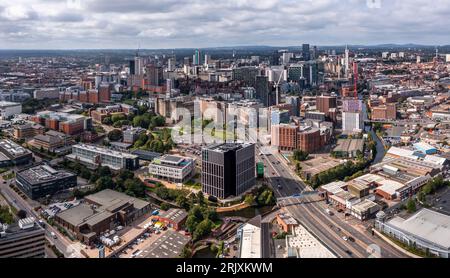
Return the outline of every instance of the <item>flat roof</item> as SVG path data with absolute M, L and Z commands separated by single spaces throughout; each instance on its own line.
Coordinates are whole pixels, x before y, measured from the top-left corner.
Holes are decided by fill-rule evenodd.
M 132 203 L 136 209 L 141 209 L 149 205 L 149 203 L 140 199 L 132 197 L 120 192 L 109 189 L 106 189 L 91 195 L 86 196 L 85 199 L 100 205 L 101 206 L 109 207 L 113 205 L 117 204 L 118 201 L 123 201 Z
M 15 158 L 23 156 L 31 153 L 30 151 L 12 141 L 7 139 L 2 139 L 4 140 L 0 140 L 0 151 L 13 158 Z
M 261 249 L 261 228 L 251 223 L 246 223 L 242 228 L 241 242 L 240 247 L 240 258 L 262 258 Z
M 205 148 L 206 149 L 218 152 L 226 152 L 240 149 L 245 148 L 249 146 L 254 145 L 253 143 L 223 143 L 219 144 L 216 144 L 210 145 Z
M 352 210 L 357 210 L 355 211 L 363 212 L 371 209 L 372 208 L 379 206 L 378 204 L 368 199 L 365 199 L 359 203 L 352 206 Z
M 388 224 L 397 228 L 405 232 L 428 241 L 445 248 L 446 250 L 450 249 L 450 216 L 445 215 L 441 213 L 428 209 L 424 208 L 406 220 L 400 217 L 396 217 L 389 221 Z
M 32 167 L 17 173 L 21 177 L 25 179 L 28 183 L 33 184 L 39 184 L 45 182 L 53 181 L 70 177 L 76 176 L 76 175 L 67 171 L 61 170 L 56 170 L 51 167 L 47 165 L 37 165 L 39 166 Z
M 154 242 L 146 249 L 141 252 L 137 257 L 140 258 L 175 258 L 179 257 L 184 247 L 190 240 L 190 238 L 172 230 L 168 230 L 167 232 L 160 237 Z
M 112 156 L 129 158 L 134 159 L 138 158 L 137 156 L 129 153 L 116 151 L 106 148 L 96 146 L 92 145 L 82 144 L 75 144 L 77 145 L 73 145 L 72 148 L 75 148 L 87 150 L 106 155 Z
M 397 192 L 396 191 L 404 187 L 405 185 L 395 181 L 386 179 L 379 183 L 382 185 L 376 189 L 387 193 L 391 195 L 393 195 Z
M 336 152 L 351 152 L 359 150 L 362 151 L 364 147 L 364 139 L 342 139 L 338 140 L 336 148 L 333 150 Z
M 96 211 L 92 209 L 90 205 L 86 204 L 83 203 L 71 208 L 57 214 L 57 216 L 67 222 L 76 227 L 83 223 L 84 221 L 93 215 L 97 213 Z

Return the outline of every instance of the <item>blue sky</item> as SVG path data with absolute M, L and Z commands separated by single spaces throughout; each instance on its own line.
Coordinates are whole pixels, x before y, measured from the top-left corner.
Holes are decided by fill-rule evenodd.
M 139 43 L 142 48 L 167 48 L 251 45 L 265 45 L 282 46 L 309 43 L 316 45 L 406 43 L 414 43 L 434 45 L 450 44 L 450 4 L 448 0 L 297 0 L 131 0 L 0 0 L 0 48 L 39 49 L 108 48 L 136 48 Z

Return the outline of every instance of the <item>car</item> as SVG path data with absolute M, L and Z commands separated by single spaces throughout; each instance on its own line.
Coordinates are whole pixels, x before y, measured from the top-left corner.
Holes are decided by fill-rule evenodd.
M 349 250 L 345 250 L 345 254 L 346 253 L 351 256 L 353 253 Z
M 355 242 L 355 239 L 354 238 L 350 236 L 349 238 L 348 236 L 348 241 L 353 242 Z
M 343 236 L 342 238 L 344 241 L 348 241 L 348 237 L 347 236 Z
M 283 187 L 279 184 L 278 183 L 277 187 L 280 191 L 282 188 Z

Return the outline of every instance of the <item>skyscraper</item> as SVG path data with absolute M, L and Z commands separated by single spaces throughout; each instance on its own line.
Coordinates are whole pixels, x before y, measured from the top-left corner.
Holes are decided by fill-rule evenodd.
M 256 76 L 255 80 L 255 84 L 256 98 L 262 102 L 265 107 L 271 106 L 272 101 L 270 97 L 270 90 L 269 86 L 268 77 L 266 76 Z
M 200 59 L 201 55 L 200 57 L 201 54 L 199 50 L 195 50 L 195 52 L 193 56 L 193 64 L 196 65 L 200 65 L 201 63 L 201 57 Z
M 238 196 L 248 190 L 255 185 L 256 179 L 255 154 L 255 144 L 250 144 L 224 143 L 212 145 L 202 149 L 202 191 L 207 194 L 214 196 L 221 199 L 224 199 L 230 196 Z
M 308 44 L 303 44 L 302 47 L 302 53 L 305 61 L 309 61 L 311 59 L 310 50 L 310 45 Z

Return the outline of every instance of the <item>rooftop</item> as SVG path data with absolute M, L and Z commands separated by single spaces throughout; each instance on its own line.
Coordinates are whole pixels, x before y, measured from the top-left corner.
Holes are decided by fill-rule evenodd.
M 0 152 L 4 153 L 9 157 L 13 159 L 14 158 L 20 157 L 27 154 L 31 153 L 30 151 L 17 144 L 10 140 L 4 139 L 6 140 L 0 140 Z
M 443 247 L 450 250 L 450 216 L 445 215 L 428 209 L 422 209 L 410 218 L 406 220 L 400 217 L 396 217 L 389 221 L 388 224 L 397 228 L 416 237 L 422 238 L 422 239 Z
M 71 147 L 81 149 L 88 150 L 94 152 L 99 153 L 110 156 L 123 157 L 127 158 L 136 159 L 137 157 L 138 156 L 128 153 L 116 151 L 106 148 L 96 146 L 92 145 L 82 144 L 78 144 Z
M 234 151 L 254 145 L 255 144 L 247 143 L 222 143 L 220 144 L 214 144 L 207 147 L 206 148 L 206 149 L 218 152 L 222 152 L 224 153 L 230 151 Z
M 154 242 L 150 246 L 137 256 L 139 258 L 175 258 L 179 257 L 184 247 L 189 241 L 189 237 L 183 235 L 175 231 L 169 230 Z
M 172 208 L 167 211 L 161 211 L 159 215 L 160 218 L 165 218 L 170 220 L 176 223 L 178 223 L 184 220 L 187 216 L 188 215 L 187 212 L 181 209 L 176 209 Z
M 35 167 L 29 168 L 16 174 L 29 182 L 29 183 L 34 184 L 38 184 L 42 183 L 61 179 L 69 177 L 76 176 L 75 174 L 66 171 L 60 170 L 56 170 L 47 165 L 40 165 Z
M 108 207 L 112 206 L 120 202 L 129 202 L 133 204 L 136 209 L 141 209 L 149 205 L 149 203 L 140 199 L 132 197 L 120 192 L 109 189 L 106 189 L 91 195 L 85 197 L 85 199 L 97 204 L 101 206 Z

